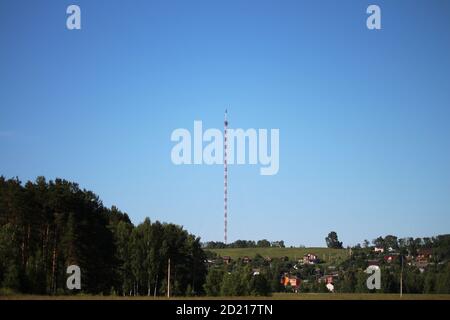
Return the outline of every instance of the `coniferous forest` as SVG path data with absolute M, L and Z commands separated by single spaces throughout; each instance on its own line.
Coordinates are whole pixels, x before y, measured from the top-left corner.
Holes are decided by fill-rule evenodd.
M 206 275 L 205 257 L 199 239 L 179 226 L 147 220 L 134 227 L 126 213 L 119 211 L 116 207 L 106 208 L 97 195 L 90 191 L 82 189 L 75 183 L 60 179 L 49 181 L 42 177 L 37 178 L 35 182 L 22 183 L 17 179 L 6 179 L 0 176 L 0 287 L 7 288 L 15 292 L 38 294 L 62 294 L 67 293 L 66 281 L 68 276 L 66 270 L 69 265 L 78 265 L 81 271 L 81 290 L 86 293 L 128 295 L 162 295 L 166 293 L 168 261 L 171 260 L 171 293 L 175 295 L 201 294 Z

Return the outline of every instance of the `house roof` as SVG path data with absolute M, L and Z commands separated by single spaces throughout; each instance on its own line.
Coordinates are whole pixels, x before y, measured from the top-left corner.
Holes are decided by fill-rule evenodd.
M 422 248 L 417 250 L 419 256 L 420 255 L 432 255 L 432 249 L 430 248 Z

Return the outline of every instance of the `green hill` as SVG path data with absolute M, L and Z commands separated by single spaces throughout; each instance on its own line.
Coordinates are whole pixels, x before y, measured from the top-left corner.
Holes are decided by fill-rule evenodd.
M 349 251 L 345 249 L 316 248 L 278 248 L 271 247 L 267 248 L 237 248 L 215 249 L 205 249 L 208 251 L 214 252 L 221 256 L 230 256 L 233 260 L 247 256 L 251 258 L 258 254 L 264 257 L 278 258 L 287 256 L 291 260 L 296 260 L 302 258 L 305 254 L 310 253 L 317 255 L 319 258 L 327 263 L 336 263 L 347 259 L 349 255 Z

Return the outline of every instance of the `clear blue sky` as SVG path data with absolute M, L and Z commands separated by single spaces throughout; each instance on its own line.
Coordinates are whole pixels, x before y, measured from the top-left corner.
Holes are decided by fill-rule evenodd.
M 0 174 L 9 177 L 17 176 L 23 181 L 43 175 L 50 179 L 61 177 L 74 181 L 98 194 L 107 206 L 116 205 L 138 223 L 146 217 L 179 224 L 205 240 L 223 240 L 223 175 L 221 166 L 174 166 L 170 158 L 172 130 L 182 127 L 192 130 L 193 120 L 203 120 L 205 127 L 222 128 L 224 108 L 228 106 L 231 128 L 280 128 L 280 172 L 274 176 L 259 176 L 259 166 L 230 167 L 229 239 L 283 239 L 290 245 L 325 246 L 324 237 L 334 229 L 345 245 L 387 234 L 402 236 L 428 236 L 450 232 L 450 4 L 446 0 L 419 1 L 268 1 L 264 0 L 170 1 L 34 1 L 0 0 Z M 377 3 L 382 9 L 382 31 L 369 31 L 366 27 L 366 7 Z M 82 11 L 82 31 L 66 30 L 66 9 L 69 4 L 78 4 Z

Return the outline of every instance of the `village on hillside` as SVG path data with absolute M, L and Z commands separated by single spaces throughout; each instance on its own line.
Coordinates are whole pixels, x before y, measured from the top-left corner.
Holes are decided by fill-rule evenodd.
M 298 248 L 287 248 L 279 251 L 279 242 L 273 243 L 264 251 L 274 253 L 264 256 L 258 253 L 252 256 L 250 252 L 258 252 L 258 248 L 207 249 L 207 258 L 208 269 L 222 269 L 228 272 L 235 272 L 242 268 L 250 269 L 253 276 L 264 274 L 268 279 L 272 292 L 291 292 L 295 293 L 318 292 L 370 292 L 366 285 L 366 280 L 369 275 L 363 272 L 370 266 L 378 266 L 382 271 L 382 292 L 390 293 L 399 292 L 400 278 L 403 277 L 406 292 L 415 293 L 427 292 L 428 293 L 445 291 L 445 286 L 442 282 L 449 284 L 449 249 L 450 235 L 433 238 L 415 239 L 398 239 L 394 236 L 380 237 L 374 240 L 371 246 L 367 241 L 362 245 L 340 249 L 322 248 L 302 248 L 301 252 L 305 252 L 300 256 L 278 256 L 278 252 L 300 252 Z M 246 253 L 246 255 L 232 257 L 230 254 L 233 250 Z M 441 272 L 448 275 L 439 276 Z M 221 252 L 229 253 L 221 256 Z

